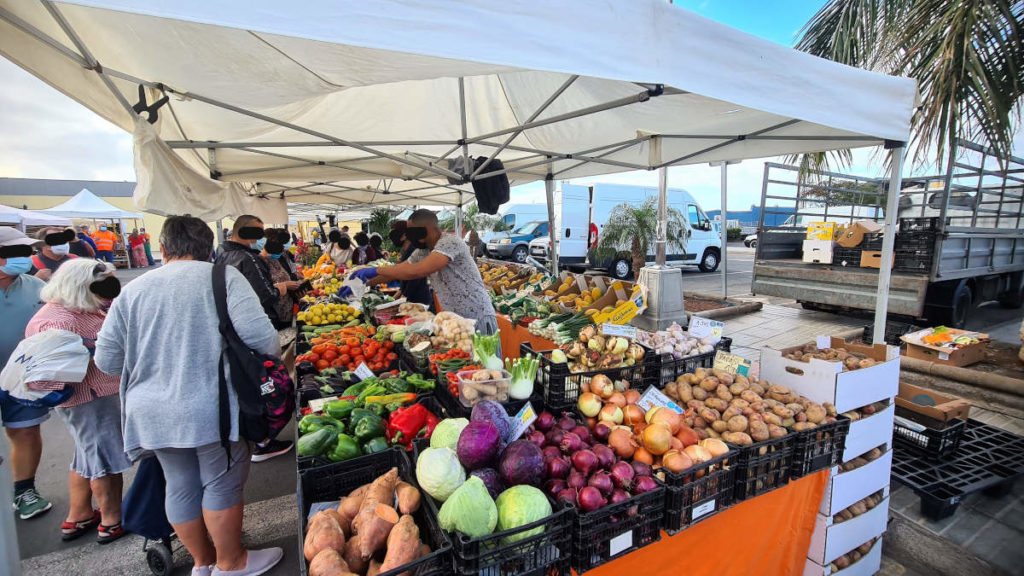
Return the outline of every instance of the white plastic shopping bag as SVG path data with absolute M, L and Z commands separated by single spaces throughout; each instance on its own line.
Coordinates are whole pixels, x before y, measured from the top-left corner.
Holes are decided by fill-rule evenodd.
M 21 341 L 0 373 L 0 395 L 9 396 L 19 403 L 33 406 L 50 407 L 63 403 L 71 394 L 70 387 L 60 390 L 33 390 L 28 387 L 28 383 L 42 381 L 67 382 L 82 382 L 89 367 L 90 355 L 79 334 L 63 330 L 47 330 Z

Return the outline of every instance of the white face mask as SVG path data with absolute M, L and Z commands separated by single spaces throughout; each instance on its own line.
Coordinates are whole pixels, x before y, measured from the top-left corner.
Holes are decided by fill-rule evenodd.
M 50 248 L 55 255 L 62 256 L 68 255 L 70 252 L 70 248 L 69 244 L 65 243 L 60 245 L 52 246 Z

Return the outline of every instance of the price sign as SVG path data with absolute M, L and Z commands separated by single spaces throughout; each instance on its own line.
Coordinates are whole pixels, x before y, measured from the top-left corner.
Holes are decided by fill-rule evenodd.
M 361 363 L 356 369 L 354 373 L 361 381 L 375 376 L 373 372 L 367 367 L 365 363 Z
M 717 351 L 716 353 L 713 367 L 716 369 L 745 376 L 749 376 L 751 367 L 750 363 L 741 357 L 724 351 Z
M 828 336 L 816 336 L 816 347 L 819 349 L 826 349 L 831 347 L 831 338 Z
M 322 412 L 325 404 L 331 401 L 337 400 L 339 398 L 336 396 L 331 396 L 329 397 L 324 397 L 315 399 L 311 399 L 308 403 L 309 408 L 313 412 Z
M 663 393 L 655 387 L 651 386 L 645 392 L 638 401 L 637 405 L 646 412 L 656 406 L 669 408 L 678 413 L 683 413 L 684 409 L 677 404 Z
M 716 509 L 716 505 L 717 501 L 713 499 L 692 508 L 692 519 L 695 520 L 700 517 L 712 512 Z
M 613 557 L 633 547 L 633 532 L 631 530 L 612 538 L 609 542 L 609 548 L 610 556 Z
M 635 339 L 637 336 L 637 328 L 633 326 L 623 324 L 623 325 L 608 323 L 603 323 L 601 326 L 601 333 L 606 336 L 623 337 L 631 339 Z
M 520 438 L 532 423 L 537 419 L 537 415 L 531 403 L 527 402 L 512 419 L 516 426 L 507 442 L 511 442 Z
M 704 338 L 708 337 L 721 338 L 724 331 L 724 322 L 709 319 L 697 316 L 691 316 L 688 329 L 689 334 L 697 338 Z

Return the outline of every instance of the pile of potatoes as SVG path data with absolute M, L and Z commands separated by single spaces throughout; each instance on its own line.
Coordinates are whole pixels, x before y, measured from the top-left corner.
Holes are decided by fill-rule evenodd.
M 420 540 L 419 529 L 412 516 L 419 508 L 422 496 L 417 488 L 398 479 L 398 468 L 393 468 L 369 484 L 362 486 L 341 500 L 338 507 L 317 512 L 307 523 L 303 552 L 309 567 L 308 576 L 372 576 L 401 567 L 431 552 L 431 548 Z
M 789 359 L 804 362 L 810 362 L 811 357 L 830 362 L 843 362 L 843 372 L 875 366 L 878 362 L 861 354 L 841 349 L 832 348 L 818 349 L 815 343 L 811 343 L 799 348 L 788 351 L 783 355 Z
M 877 538 L 872 539 L 849 552 L 833 560 L 829 567 L 832 574 L 850 566 L 858 561 L 870 552 Z
M 861 515 L 874 508 L 884 500 L 883 489 L 864 498 L 847 507 L 834 515 L 834 524 L 838 524 L 852 519 Z
M 712 437 L 741 446 L 785 436 L 790 430 L 799 431 L 811 429 L 821 424 L 835 422 L 837 414 L 831 403 L 819 404 L 797 394 L 784 386 L 763 381 L 752 382 L 744 376 L 713 369 L 698 368 L 694 373 L 681 375 L 677 380 L 666 385 L 664 393 L 686 409 L 684 421 L 695 430 L 701 438 Z
M 884 445 L 874 448 L 862 455 L 852 459 L 840 465 L 841 472 L 849 472 L 865 465 L 881 457 L 885 453 L 883 449 Z
M 888 408 L 888 404 L 885 402 L 877 402 L 849 411 L 848 411 L 841 414 L 852 421 L 856 421 L 871 416 Z

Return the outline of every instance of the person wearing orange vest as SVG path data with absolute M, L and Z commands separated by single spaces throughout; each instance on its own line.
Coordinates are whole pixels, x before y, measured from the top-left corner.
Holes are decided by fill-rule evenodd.
M 117 242 L 117 236 L 105 226 L 100 226 L 98 230 L 93 233 L 92 237 L 96 245 L 96 259 L 111 263 L 114 263 L 114 249 Z

